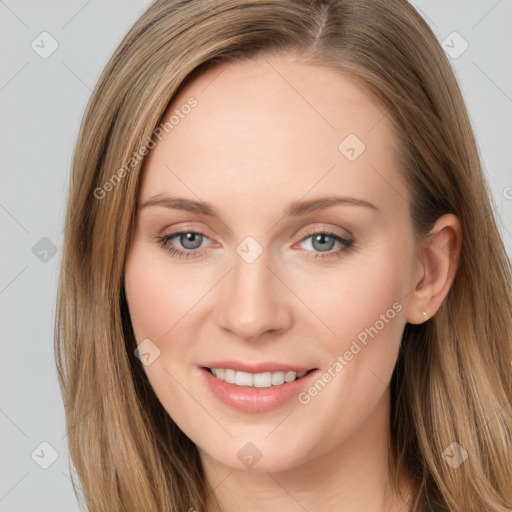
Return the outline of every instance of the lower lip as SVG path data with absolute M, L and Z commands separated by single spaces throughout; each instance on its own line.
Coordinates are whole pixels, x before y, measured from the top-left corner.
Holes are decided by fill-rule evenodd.
M 217 378 L 204 368 L 200 368 L 202 373 L 208 387 L 217 398 L 225 404 L 242 411 L 251 412 L 264 412 L 277 408 L 299 394 L 306 386 L 308 386 L 318 371 L 314 370 L 298 380 L 280 385 L 267 388 L 244 387 L 231 384 Z

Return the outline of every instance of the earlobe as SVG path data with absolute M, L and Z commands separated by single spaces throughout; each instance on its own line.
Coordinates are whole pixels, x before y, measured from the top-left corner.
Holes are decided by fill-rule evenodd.
M 458 218 L 453 214 L 445 214 L 436 221 L 435 225 L 423 244 L 418 260 L 419 270 L 421 277 L 415 284 L 415 288 L 410 295 L 407 314 L 407 322 L 415 324 L 420 324 L 432 317 L 439 308 L 449 291 L 455 277 L 458 266 L 462 241 L 462 230 Z

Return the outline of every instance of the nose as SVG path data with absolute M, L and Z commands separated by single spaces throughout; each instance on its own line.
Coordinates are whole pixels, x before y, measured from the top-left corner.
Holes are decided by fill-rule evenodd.
M 255 340 L 267 333 L 281 333 L 287 330 L 292 322 L 292 313 L 289 301 L 289 293 L 284 285 L 276 276 L 275 269 L 269 270 L 269 262 L 264 253 L 255 261 L 249 264 L 235 254 L 234 268 L 226 277 L 222 290 L 222 294 L 217 305 L 217 318 L 218 324 L 221 328 L 234 334 L 238 337 L 248 340 Z

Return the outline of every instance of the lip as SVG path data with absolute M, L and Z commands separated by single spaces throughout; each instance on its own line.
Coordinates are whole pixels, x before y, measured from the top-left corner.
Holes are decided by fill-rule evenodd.
M 310 370 L 310 372 L 297 380 L 277 386 L 272 386 L 268 388 L 258 388 L 246 386 L 239 386 L 231 384 L 217 378 L 204 367 L 199 368 L 206 385 L 213 395 L 223 403 L 233 408 L 246 412 L 265 412 L 279 407 L 298 395 L 302 391 L 311 384 L 319 372 L 319 369 L 305 368 L 296 366 L 284 365 L 280 365 L 280 370 L 296 371 L 295 368 L 302 368 L 298 371 L 305 371 Z M 213 366 L 215 368 L 231 368 L 238 371 L 247 371 L 248 366 L 252 368 L 257 367 L 257 370 L 248 370 L 254 373 L 264 372 L 258 368 L 268 368 L 272 366 L 267 363 L 261 365 L 238 365 L 238 368 L 233 368 L 233 363 L 225 365 Z M 266 370 L 269 371 L 280 371 L 278 370 Z
M 259 373 L 281 371 L 294 371 L 298 373 L 302 371 L 308 371 L 314 368 L 313 366 L 306 367 L 304 366 L 275 362 L 247 363 L 241 361 L 227 360 L 223 360 L 221 361 L 207 362 L 198 366 L 213 369 L 232 369 L 236 371 L 242 371 L 250 373 Z

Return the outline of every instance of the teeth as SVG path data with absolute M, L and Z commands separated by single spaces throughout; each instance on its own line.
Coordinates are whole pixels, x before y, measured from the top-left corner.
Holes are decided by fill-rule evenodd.
M 284 372 L 279 371 L 277 372 L 272 372 L 271 377 L 271 384 L 274 385 L 280 385 L 284 383 L 285 381 L 284 374 L 285 376 Z
M 250 374 L 245 374 L 251 376 L 252 376 L 252 385 L 255 387 L 265 388 L 266 387 L 270 387 L 270 386 L 272 382 L 272 373 L 270 372 L 264 372 L 266 373 L 261 373 L 252 375 Z
M 235 371 L 231 369 L 225 369 L 224 372 L 224 380 L 229 383 L 235 383 Z M 220 375 L 219 378 L 221 378 Z
M 253 375 L 249 373 L 238 371 L 235 374 L 235 384 L 239 386 L 253 386 Z
M 297 372 L 293 371 L 282 371 L 258 373 L 255 374 L 241 371 L 236 371 L 232 369 L 211 369 L 212 374 L 219 379 L 229 383 L 235 384 L 238 386 L 247 386 L 261 388 L 266 388 L 291 382 L 304 376 L 308 371 Z
M 290 371 L 286 373 L 284 377 L 285 382 L 290 382 L 295 380 L 297 375 L 296 372 L 292 371 Z

